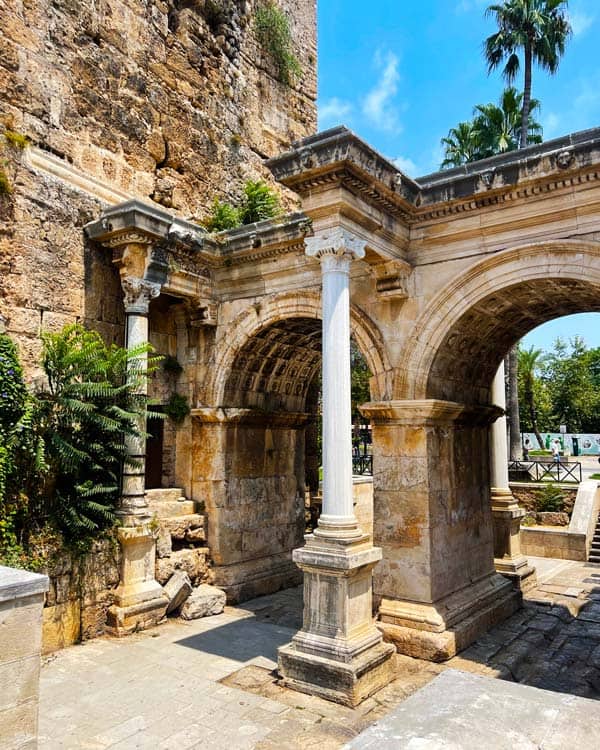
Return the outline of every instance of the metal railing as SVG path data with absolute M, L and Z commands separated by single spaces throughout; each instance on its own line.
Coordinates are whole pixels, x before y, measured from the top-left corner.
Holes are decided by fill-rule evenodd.
M 352 467 L 354 475 L 373 475 L 373 455 L 366 455 L 352 456 Z
M 569 482 L 580 483 L 582 480 L 582 466 L 581 462 L 567 463 L 530 460 L 526 461 L 510 461 L 508 465 L 509 472 L 527 473 L 533 481 L 538 482 L 548 480 L 559 482 Z

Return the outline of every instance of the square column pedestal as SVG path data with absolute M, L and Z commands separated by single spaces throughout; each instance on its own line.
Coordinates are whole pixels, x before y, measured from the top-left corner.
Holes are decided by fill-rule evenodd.
M 115 592 L 115 603 L 109 609 L 107 615 L 107 632 L 118 636 L 122 636 L 157 625 L 165 618 L 168 600 L 162 587 L 155 579 L 155 538 L 147 524 L 119 528 L 117 533 L 121 548 L 121 564 L 120 583 Z
M 293 558 L 304 574 L 304 604 L 303 627 L 294 637 L 291 643 L 279 649 L 278 665 L 282 683 L 291 688 L 352 707 L 357 705 L 393 679 L 393 663 L 391 658 L 396 649 L 391 645 L 383 642 L 381 633 L 375 626 L 372 613 L 372 569 L 381 558 L 381 550 L 372 546 L 368 536 L 348 540 L 326 539 L 309 536 L 305 547 L 294 551 Z
M 402 654 L 437 662 L 447 660 L 468 646 L 488 629 L 513 614 L 522 604 L 521 594 L 508 579 L 496 572 L 494 562 L 494 524 L 490 505 L 489 454 L 489 424 L 499 415 L 496 407 L 474 406 L 438 400 L 408 400 L 366 404 L 360 410 L 371 419 L 373 434 L 374 470 L 374 538 L 383 549 L 383 559 L 374 572 L 374 595 L 379 607 L 379 626 L 386 641 L 393 643 Z
M 513 585 L 522 592 L 529 591 L 537 585 L 537 578 L 535 570 L 521 552 L 520 543 L 520 526 L 521 520 L 526 513 L 524 509 L 520 508 L 510 489 L 502 489 L 492 488 L 491 495 L 494 532 L 494 562 L 496 571 L 512 581 Z

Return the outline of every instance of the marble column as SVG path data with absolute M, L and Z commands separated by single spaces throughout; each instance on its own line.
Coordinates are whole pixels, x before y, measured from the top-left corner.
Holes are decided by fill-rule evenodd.
M 352 494 L 350 370 L 350 318 L 349 295 L 350 268 L 352 260 L 364 257 L 365 251 L 363 242 L 340 228 L 306 240 L 306 254 L 321 261 L 323 292 L 323 511 L 314 534 L 307 536 L 305 547 L 293 551 L 293 558 L 304 574 L 304 604 L 303 627 L 288 645 L 279 649 L 279 669 L 284 685 L 350 706 L 356 705 L 389 682 L 393 676 L 391 657 L 395 649 L 389 644 L 385 644 L 372 616 L 372 569 L 381 558 L 381 549 L 373 547 L 370 537 L 362 532 L 353 511 Z
M 536 582 L 535 572 L 521 552 L 520 543 L 520 522 L 525 513 L 519 506 L 509 487 L 507 426 L 505 413 L 490 425 L 490 461 L 491 503 L 494 526 L 494 562 L 496 571 L 511 579 L 519 589 L 530 589 Z M 505 394 L 505 369 L 503 360 L 492 383 L 491 395 L 493 403 L 504 410 L 506 405 Z
M 108 630 L 114 634 L 123 635 L 155 625 L 164 618 L 168 601 L 161 586 L 155 579 L 155 539 L 150 524 L 151 516 L 145 494 L 145 471 L 146 437 L 145 411 L 147 394 L 147 352 L 141 350 L 130 362 L 129 371 L 139 399 L 139 425 L 141 436 L 126 436 L 126 449 L 130 461 L 125 464 L 123 471 L 121 500 L 117 514 L 122 524 L 117 532 L 121 547 L 121 560 L 120 583 L 115 592 L 115 603 L 108 611 Z M 135 350 L 148 343 L 148 317 L 150 300 L 160 295 L 160 284 L 143 279 L 122 275 L 126 321 L 125 341 L 128 350 Z

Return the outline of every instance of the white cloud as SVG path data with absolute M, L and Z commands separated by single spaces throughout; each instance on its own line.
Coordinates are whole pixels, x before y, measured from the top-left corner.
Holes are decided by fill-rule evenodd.
M 455 13 L 461 14 L 481 9 L 488 6 L 491 2 L 491 0 L 459 0 L 455 7 Z
M 588 14 L 582 11 L 583 12 L 574 12 L 569 14 L 569 18 L 573 31 L 573 35 L 576 37 L 585 33 L 593 24 L 595 20 L 594 16 Z
M 393 164 L 402 172 L 406 175 L 413 178 L 417 176 L 420 170 L 412 159 L 405 157 L 400 156 L 392 160 Z
M 398 57 L 389 51 L 385 56 L 378 52 L 375 57 L 375 62 L 381 73 L 379 80 L 373 88 L 367 94 L 362 103 L 362 113 L 372 125 L 382 130 L 399 133 L 401 129 L 396 109 L 392 106 L 392 102 L 397 92 L 400 76 L 398 70 Z
M 324 129 L 331 126 L 344 123 L 342 122 L 352 114 L 352 105 L 348 102 L 342 100 L 336 97 L 334 97 L 318 105 L 318 113 L 319 129 Z
M 544 139 L 548 140 L 561 135 L 562 123 L 560 116 L 553 112 L 551 112 L 542 119 L 543 133 Z

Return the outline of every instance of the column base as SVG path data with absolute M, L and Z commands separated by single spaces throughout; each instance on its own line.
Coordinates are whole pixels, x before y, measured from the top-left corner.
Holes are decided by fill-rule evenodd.
M 522 556 L 516 559 L 510 558 L 494 559 L 495 570 L 504 577 L 509 579 L 517 589 L 523 593 L 529 591 L 537 586 L 537 580 L 536 569 L 530 565 L 526 557 Z
M 392 656 L 396 651 L 391 644 L 379 642 L 367 651 L 346 662 L 341 662 L 301 651 L 294 643 L 278 648 L 278 663 L 281 676 L 280 681 L 284 686 L 353 708 L 394 679 L 394 668 Z
M 373 547 L 368 536 L 361 535 L 352 539 L 346 538 L 337 540 L 310 535 L 305 547 L 294 551 L 294 560 L 304 573 L 304 624 L 291 643 L 279 649 L 278 666 L 282 684 L 292 688 L 352 707 L 357 705 L 393 679 L 393 646 L 383 643 L 382 636 L 373 622 L 371 577 L 373 567 L 381 557 L 381 550 Z
M 441 662 L 451 658 L 467 647 L 490 628 L 512 615 L 522 606 L 522 594 L 505 577 L 494 573 L 480 581 L 431 604 L 383 599 L 380 608 L 380 621 L 378 625 L 386 641 L 394 644 L 399 652 L 414 657 L 436 662 Z
M 140 526 L 119 528 L 117 533 L 122 551 L 120 584 L 115 592 L 115 603 L 108 609 L 106 633 L 118 636 L 123 636 L 155 626 L 165 619 L 168 600 L 162 587 L 154 578 L 155 552 L 155 539 L 150 529 L 145 524 Z

